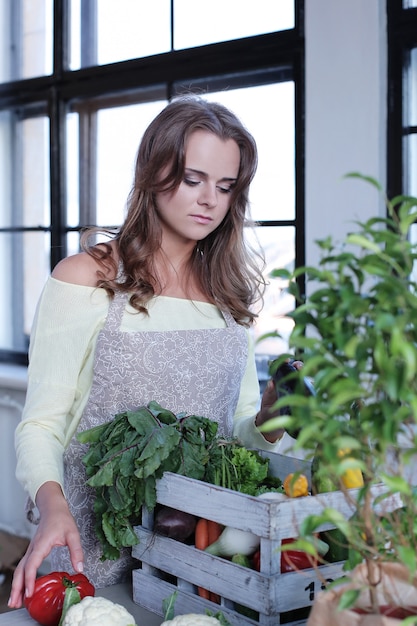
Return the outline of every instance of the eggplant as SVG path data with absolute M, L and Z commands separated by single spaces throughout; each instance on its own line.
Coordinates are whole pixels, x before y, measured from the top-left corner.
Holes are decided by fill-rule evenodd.
M 194 533 L 198 517 L 191 514 L 166 506 L 161 506 L 156 512 L 154 520 L 154 532 L 159 534 L 179 541 L 184 542 Z

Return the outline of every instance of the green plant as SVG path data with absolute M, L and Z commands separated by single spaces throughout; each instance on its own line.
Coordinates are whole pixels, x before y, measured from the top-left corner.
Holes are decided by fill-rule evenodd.
M 357 230 L 347 235 L 341 246 L 336 246 L 331 237 L 318 241 L 322 256 L 318 267 L 304 267 L 291 272 L 276 270 L 273 275 L 288 279 L 289 291 L 297 298 L 298 306 L 291 314 L 294 324 L 289 343 L 291 354 L 305 361 L 301 373 L 292 374 L 298 378 L 295 394 L 278 400 L 275 408 L 290 407 L 292 414 L 278 417 L 267 428 L 282 427 L 299 432 L 296 447 L 306 449 L 314 460 L 317 472 L 330 478 L 335 487 L 343 492 L 352 505 L 353 515 L 348 521 L 336 510 L 327 507 L 320 516 L 309 516 L 301 526 L 300 535 L 308 536 L 328 521 L 342 531 L 350 551 L 346 569 L 350 570 L 359 562 L 366 561 L 371 594 L 370 603 L 376 609 L 373 589 L 378 575 L 375 566 L 380 561 L 391 560 L 405 564 L 413 574 L 417 567 L 417 495 L 407 474 L 417 452 L 416 424 L 417 420 L 417 284 L 412 273 L 417 257 L 417 244 L 410 239 L 410 230 L 417 221 L 417 198 L 401 196 L 386 201 L 387 215 L 356 223 Z M 365 485 L 357 490 L 347 490 L 341 479 L 346 470 L 361 469 Z M 304 376 L 313 376 L 316 395 L 305 396 L 302 380 Z M 302 300 L 298 287 L 298 278 L 306 277 L 308 296 Z M 385 493 L 375 500 L 370 489 L 377 483 L 385 485 Z M 374 179 L 357 174 L 350 174 L 372 184 L 383 196 L 383 190 Z M 398 498 L 399 510 L 391 511 L 393 498 Z M 407 437 L 407 447 L 401 447 L 400 441 Z M 391 506 L 385 506 L 390 498 Z

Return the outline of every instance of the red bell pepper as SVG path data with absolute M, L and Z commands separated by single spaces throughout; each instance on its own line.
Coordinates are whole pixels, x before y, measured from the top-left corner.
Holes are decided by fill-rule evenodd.
M 95 596 L 95 588 L 85 575 L 79 573 L 71 575 L 65 572 L 52 572 L 36 579 L 34 590 L 32 596 L 25 598 L 25 606 L 31 617 L 43 626 L 58 626 L 62 613 L 66 591 L 74 588 L 79 594 L 81 599 L 86 596 Z
M 317 560 L 311 555 L 303 551 L 297 550 L 285 550 L 281 552 L 281 573 L 306 569 L 313 567 L 317 564 Z M 283 539 L 281 544 L 286 544 L 293 543 L 297 539 Z

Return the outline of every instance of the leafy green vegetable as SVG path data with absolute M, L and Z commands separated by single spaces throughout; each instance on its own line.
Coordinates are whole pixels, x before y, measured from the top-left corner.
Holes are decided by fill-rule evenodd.
M 218 440 L 217 449 L 212 450 L 211 459 L 211 463 L 206 466 L 205 481 L 227 488 L 251 495 L 255 495 L 260 485 L 267 479 L 269 466 L 269 459 L 260 455 L 256 450 L 251 450 L 239 445 L 236 440 Z
M 133 411 L 127 411 L 117 414 L 110 422 L 82 432 L 77 435 L 80 442 L 90 446 L 83 459 L 88 479 L 87 484 L 95 489 L 94 511 L 96 515 L 95 532 L 102 545 L 102 560 L 119 558 L 121 547 L 131 547 L 139 542 L 133 529 L 133 525 L 140 523 L 141 508 L 145 506 L 152 511 L 156 504 L 156 481 L 168 471 L 253 495 L 268 481 L 269 459 L 260 455 L 257 451 L 244 448 L 236 439 L 225 439 L 217 436 L 217 423 L 205 417 L 183 414 L 175 415 L 154 401 Z
M 260 485 L 256 488 L 254 496 L 259 496 L 265 493 L 275 492 L 285 494 L 282 481 L 280 478 L 271 476 L 268 475 Z
M 162 608 L 164 616 L 164 621 L 168 621 L 174 619 L 175 604 L 178 594 L 177 590 L 168 597 L 163 600 L 162 604 Z M 214 613 L 208 609 L 206 609 L 205 614 L 208 616 L 216 618 L 220 622 L 221 626 L 232 626 L 231 624 L 224 615 L 221 611 Z
M 220 622 L 221 626 L 232 626 L 231 624 L 224 615 L 221 611 L 214 613 L 209 610 L 207 608 L 205 612 L 207 616 L 216 618 L 219 622 Z
M 78 435 L 79 441 L 89 445 L 89 449 L 83 459 L 88 479 L 87 484 L 95 489 L 94 511 L 96 515 L 95 531 L 103 547 L 102 559 L 117 559 L 120 554 L 120 547 L 136 545 L 138 541 L 132 525 L 139 522 L 141 509 L 144 504 L 150 510 L 154 509 L 156 502 L 156 480 L 168 471 L 203 480 L 205 468 L 210 456 L 208 450 L 217 433 L 217 424 L 205 417 L 177 415 L 159 406 L 155 401 L 134 411 L 126 411 L 116 415 L 113 420 L 104 425 L 84 431 Z

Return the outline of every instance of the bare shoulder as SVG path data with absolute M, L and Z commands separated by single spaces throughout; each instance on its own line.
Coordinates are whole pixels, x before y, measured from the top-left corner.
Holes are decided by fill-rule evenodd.
M 52 277 L 61 281 L 79 285 L 90 286 L 96 286 L 97 282 L 97 276 L 98 264 L 91 256 L 83 252 L 78 254 L 73 255 L 62 260 L 57 264 L 52 273 Z
M 68 257 L 62 260 L 57 264 L 52 273 L 52 277 L 61 281 L 78 285 L 96 287 L 97 285 L 98 276 L 97 272 L 104 269 L 99 264 L 95 258 L 85 252 L 82 252 Z

